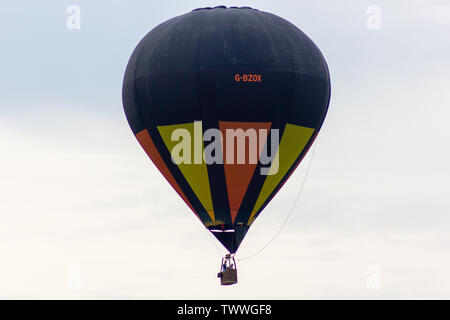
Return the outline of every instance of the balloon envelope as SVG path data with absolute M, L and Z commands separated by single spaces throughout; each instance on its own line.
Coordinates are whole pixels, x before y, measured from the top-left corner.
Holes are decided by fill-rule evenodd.
M 330 98 L 330 81 L 327 65 L 320 51 L 310 39 L 294 25 L 275 15 L 249 8 L 222 7 L 198 9 L 171 19 L 157 26 L 144 37 L 134 51 L 127 66 L 123 84 L 123 104 L 129 124 L 138 141 L 162 174 L 200 220 L 231 253 L 235 253 L 251 224 L 282 186 L 304 156 L 317 135 L 325 118 Z

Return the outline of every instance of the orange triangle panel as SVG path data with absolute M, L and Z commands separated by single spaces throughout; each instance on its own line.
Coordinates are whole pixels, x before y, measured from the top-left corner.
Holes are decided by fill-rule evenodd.
M 267 136 L 271 126 L 271 122 L 231 122 L 219 121 L 219 127 L 223 137 L 223 152 L 224 168 L 227 187 L 231 218 L 232 222 L 234 222 L 256 167 L 263 148 L 266 142 Z M 244 132 L 244 137 L 241 136 L 241 139 L 245 139 L 245 161 L 239 161 L 238 153 L 244 150 L 238 150 L 239 139 L 235 135 L 227 134 L 227 128 L 230 129 L 228 133 L 233 132 L 237 134 L 239 128 Z M 252 162 L 250 153 L 255 151 L 255 145 L 251 148 L 249 138 L 245 136 L 246 134 L 255 136 L 251 132 L 256 132 L 257 141 L 252 143 L 256 143 L 256 148 L 257 156 L 253 155 L 253 160 Z M 234 144 L 234 156 L 231 157 L 229 151 L 233 149 Z M 256 164 L 254 161 L 256 157 Z

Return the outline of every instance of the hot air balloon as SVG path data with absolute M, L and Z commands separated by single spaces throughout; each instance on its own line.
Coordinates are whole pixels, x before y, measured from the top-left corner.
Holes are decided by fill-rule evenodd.
M 319 49 L 302 31 L 289 22 L 273 14 L 246 7 L 201 8 L 173 18 L 155 27 L 137 45 L 127 65 L 123 83 L 123 105 L 128 122 L 139 143 L 162 174 L 201 222 L 229 252 L 220 273 L 223 285 L 237 283 L 234 256 L 251 225 L 283 185 L 304 157 L 319 132 L 327 112 L 330 96 L 330 79 L 327 65 Z

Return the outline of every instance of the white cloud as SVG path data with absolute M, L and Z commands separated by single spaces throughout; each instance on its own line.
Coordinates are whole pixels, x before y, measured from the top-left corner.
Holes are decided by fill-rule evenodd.
M 360 298 L 450 298 L 448 254 L 450 155 L 447 145 L 449 137 L 448 44 L 440 38 L 446 32 L 448 5 L 425 6 L 423 12 L 412 6 L 391 6 L 382 3 L 382 29 L 376 34 L 365 29 L 366 8 L 363 4 L 320 7 L 312 3 L 269 3 L 261 1 L 253 6 L 285 16 L 309 32 L 326 54 L 333 80 L 333 95 L 329 113 L 319 138 L 315 158 L 303 193 L 288 224 L 263 252 L 250 259 L 239 262 L 239 285 L 227 288 L 220 287 L 216 275 L 220 258 L 212 238 L 153 166 L 131 134 L 120 106 L 120 85 L 123 66 L 137 35 L 150 23 L 154 26 L 159 16 L 188 10 L 171 3 L 159 11 L 126 8 L 129 16 L 140 15 L 130 24 L 118 6 L 109 8 L 122 16 L 118 25 L 122 41 L 100 17 L 85 28 L 82 37 L 66 39 L 64 22 L 56 33 L 73 51 L 69 57 L 63 54 L 47 57 L 55 38 L 35 39 L 41 60 L 50 59 L 45 63 L 28 64 L 18 53 L 18 59 L 8 55 L 3 88 L 10 98 L 2 98 L 0 113 L 0 253 L 0 297 L 9 298 Z M 256 221 L 240 248 L 239 257 L 245 257 L 257 251 L 271 239 L 291 209 L 304 172 L 302 166 Z M 381 289 L 373 291 L 367 288 L 369 265 L 381 271 Z M 79 290 L 66 288 L 71 280 L 80 283 Z M 7 39 L 13 43 L 23 38 L 14 33 Z M 422 28 L 425 19 L 432 20 L 433 28 Z M 97 8 L 92 4 L 84 8 L 93 15 Z M 64 21 L 55 12 L 50 21 Z M 48 35 L 36 25 L 34 32 Z M 18 81 L 26 73 L 29 83 Z M 105 42 L 98 42 L 99 33 L 105 36 Z M 81 271 L 78 281 L 72 270 Z M 105 51 L 111 54 L 99 63 Z M 106 107 L 109 101 L 117 102 L 113 107 Z M 60 101 L 50 103 L 47 96 Z M 148 12 L 156 16 L 147 20 Z M 49 73 L 39 72 L 45 67 Z
M 412 181 L 426 182 L 429 177 L 419 173 L 408 177 L 395 161 L 393 168 L 376 156 L 361 157 L 365 142 L 370 141 L 364 134 L 356 135 L 338 129 L 354 123 L 354 118 L 331 117 L 329 126 L 322 132 L 305 189 L 291 219 L 283 231 L 260 255 L 239 262 L 239 284 L 231 288 L 221 288 L 215 275 L 220 260 L 213 238 L 201 225 L 139 148 L 122 118 L 100 121 L 93 113 L 51 110 L 28 118 L 43 125 L 28 126 L 28 120 L 3 119 L 0 123 L 3 152 L 0 164 L 0 192 L 2 199 L 0 206 L 0 226 L 2 261 L 0 268 L 1 297 L 52 298 L 230 298 L 393 298 L 448 297 L 450 288 L 445 279 L 450 262 L 447 256 L 448 233 L 430 220 L 422 230 L 420 219 L 411 225 L 408 220 L 418 202 L 418 198 L 444 200 L 444 195 L 435 194 L 437 190 L 444 190 L 437 176 L 430 177 L 435 183 L 419 189 L 414 199 L 410 197 Z M 240 250 L 240 257 L 248 256 L 260 249 L 276 232 L 290 210 L 304 173 L 302 166 L 252 227 Z M 382 290 L 369 290 L 366 286 L 369 265 L 377 265 L 382 271 Z M 71 275 L 68 271 L 72 265 L 80 268 L 80 290 L 66 288 Z M 397 152 L 388 144 L 377 147 L 391 153 L 391 157 L 407 157 L 405 152 L 416 145 L 407 145 Z M 55 122 L 57 118 L 71 119 L 62 131 Z M 442 202 L 434 209 L 444 211 L 448 209 L 448 203 Z M 429 212 L 421 212 L 423 219 L 436 216 Z M 337 146 L 338 141 L 346 141 L 351 147 Z M 369 169 L 378 164 L 383 166 L 377 170 Z M 406 227 L 399 225 L 397 221 L 406 221 Z

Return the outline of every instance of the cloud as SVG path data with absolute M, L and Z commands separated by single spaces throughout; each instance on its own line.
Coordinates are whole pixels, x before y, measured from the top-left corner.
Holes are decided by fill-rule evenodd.
M 446 6 L 426 6 L 422 17 L 418 6 L 382 4 L 382 29 L 371 32 L 365 26 L 366 6 L 349 1 L 338 5 L 318 6 L 312 2 L 257 2 L 252 6 L 278 13 L 304 28 L 321 47 L 329 64 L 333 81 L 332 103 L 321 133 L 309 176 L 298 204 L 292 207 L 306 168 L 302 165 L 252 226 L 239 251 L 238 258 L 244 258 L 256 252 L 273 238 L 292 208 L 293 213 L 283 230 L 259 255 L 238 262 L 239 285 L 228 288 L 219 287 L 216 275 L 222 250 L 165 180 L 140 148 L 128 127 L 121 107 L 120 90 L 124 65 L 137 39 L 160 20 L 203 4 L 193 1 L 179 6 L 171 2 L 156 10 L 153 6 L 125 9 L 112 3 L 107 19 L 98 14 L 105 11 L 103 4 L 81 4 L 83 34 L 67 34 L 64 23 L 65 7 L 61 7 L 62 18 L 54 7 L 47 25 L 37 24 L 40 14 L 33 17 L 35 41 L 35 60 L 25 59 L 27 51 L 20 47 L 16 55 L 2 56 L 3 68 L 0 120 L 0 139 L 2 150 L 0 161 L 0 249 L 3 258 L 0 267 L 0 298 L 248 298 L 449 298 L 450 288 L 447 273 L 450 263 L 448 258 L 449 198 L 448 102 L 449 46 L 441 38 L 447 31 L 440 12 L 448 11 Z M 6 41 L 14 46 L 26 36 L 27 28 L 23 27 Z M 374 276 L 381 279 L 380 289 L 368 288 Z M 117 15 L 121 17 L 116 25 L 107 23 Z M 420 20 L 432 20 L 432 24 L 421 24 Z M 53 48 L 53 55 L 45 56 Z
M 447 297 L 449 285 L 444 281 L 449 262 L 446 257 L 448 236 L 431 221 L 426 222 L 432 229 L 421 229 L 425 213 L 420 212 L 412 223 L 413 209 L 420 199 L 401 195 L 401 189 L 410 185 L 410 179 L 400 186 L 385 181 L 401 178 L 394 168 L 385 167 L 386 172 L 365 169 L 379 162 L 364 163 L 351 158 L 361 156 L 361 148 L 344 149 L 348 154 L 337 158 L 336 139 L 344 138 L 353 146 L 363 146 L 367 138 L 363 135 L 340 136 L 347 131 L 326 129 L 321 135 L 308 181 L 289 223 L 263 252 L 250 259 L 239 261 L 239 285 L 225 290 L 218 285 L 215 275 L 220 257 L 212 236 L 205 230 L 140 149 L 125 122 L 118 118 L 100 120 L 95 114 L 75 108 L 70 111 L 42 107 L 41 112 L 28 119 L 1 119 L 0 128 L 4 150 L 1 162 L 1 247 L 3 258 L 0 295 L 6 297 L 49 298 L 236 298 L 352 298 Z M 291 209 L 305 172 L 303 165 L 254 224 L 242 246 L 238 257 L 244 258 L 256 252 L 273 237 Z M 379 290 L 367 289 L 367 267 L 377 265 L 382 272 L 383 287 Z M 80 289 L 69 289 L 71 265 L 80 269 Z M 69 119 L 62 130 L 54 119 Z M 403 207 L 388 204 L 395 198 Z M 436 209 L 446 209 L 446 203 L 438 203 Z M 429 194 L 418 191 L 423 196 L 436 196 L 432 190 Z M 400 151 L 392 157 L 402 157 L 405 151 Z M 375 185 L 360 185 L 365 179 Z M 426 220 L 433 216 L 433 212 L 427 211 Z M 355 119 L 350 118 L 343 121 L 349 124 Z M 27 125 L 33 119 L 34 126 Z

